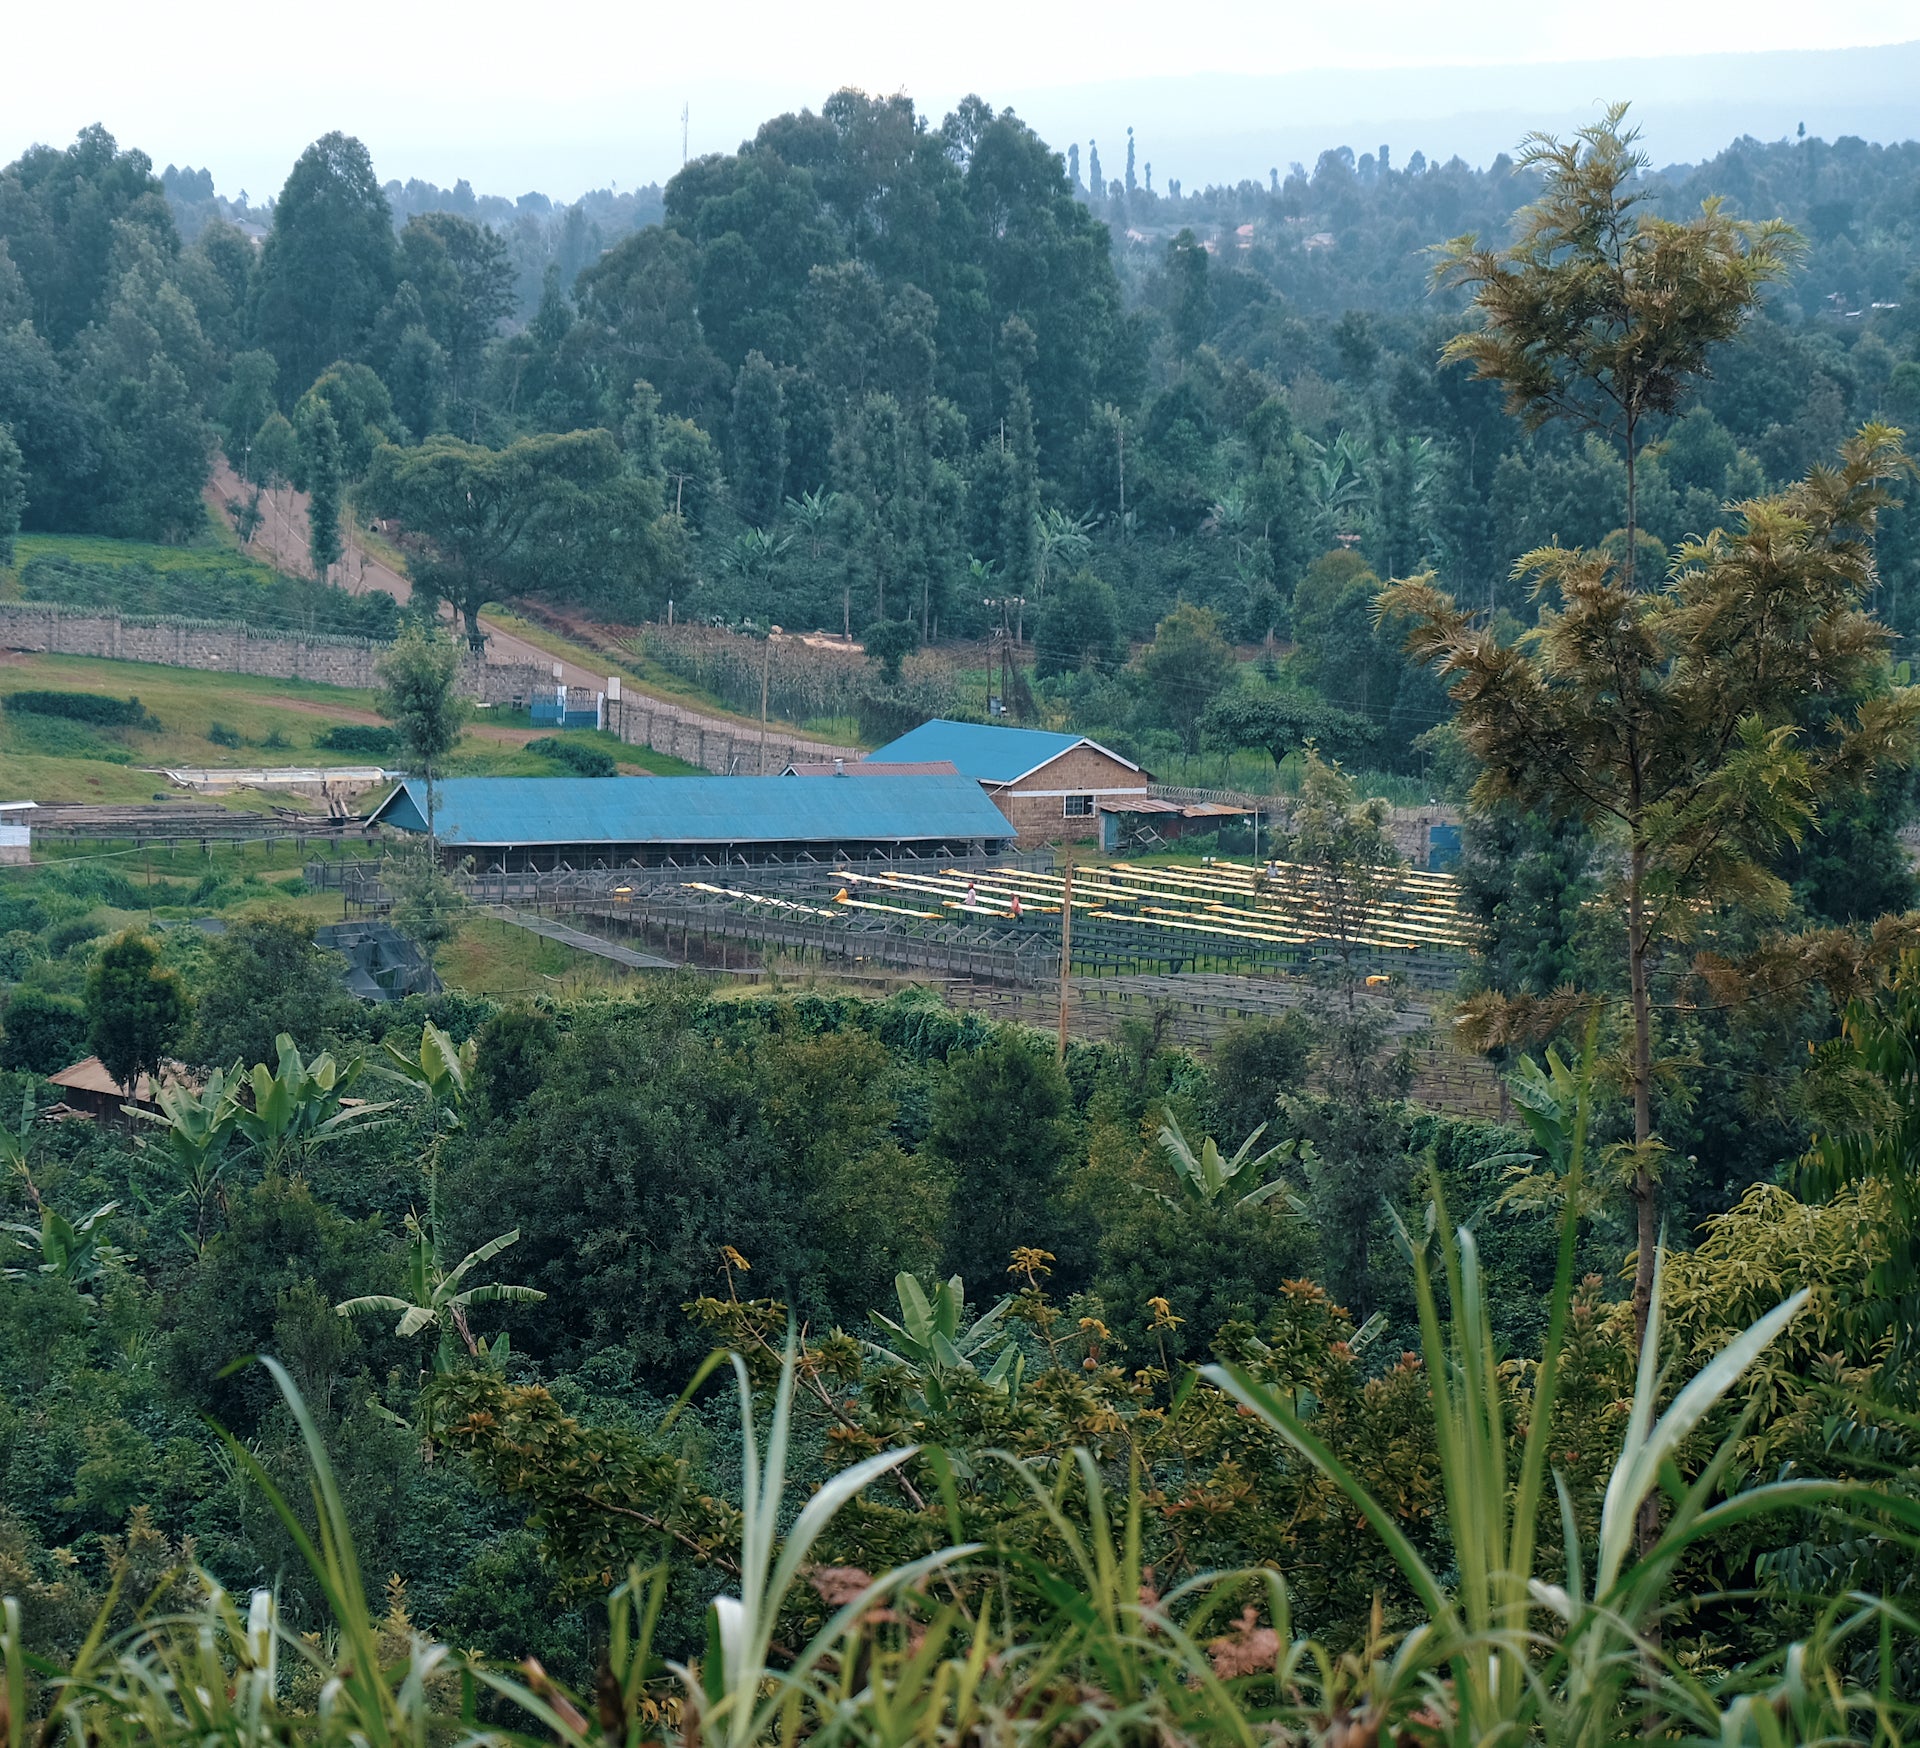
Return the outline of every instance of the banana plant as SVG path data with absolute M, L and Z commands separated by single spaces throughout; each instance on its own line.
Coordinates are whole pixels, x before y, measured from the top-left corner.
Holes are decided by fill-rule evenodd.
M 1315 1156 L 1310 1142 L 1303 1139 L 1282 1142 L 1256 1155 L 1252 1152 L 1266 1128 L 1263 1123 L 1252 1132 L 1231 1157 L 1223 1156 L 1215 1140 L 1208 1136 L 1196 1156 L 1174 1117 L 1169 1113 L 1158 1137 L 1173 1169 L 1180 1195 L 1155 1192 L 1169 1207 L 1195 1206 L 1246 1211 L 1276 1198 L 1283 1199 L 1292 1213 L 1303 1212 L 1302 1205 L 1284 1180 L 1275 1178 L 1230 1201 L 1236 1180 L 1249 1173 L 1256 1175 L 1269 1160 L 1282 1159 L 1306 1165 Z
M 40 1212 L 38 1226 L 15 1221 L 0 1223 L 0 1230 L 12 1235 L 21 1246 L 39 1257 L 33 1266 L 8 1268 L 0 1272 L 9 1279 L 55 1278 L 70 1284 L 83 1296 L 110 1264 L 133 1259 L 106 1240 L 105 1223 L 118 1210 L 118 1202 L 107 1202 L 77 1221 L 70 1221 L 42 1200 L 28 1178 L 28 1190 Z
M 177 1082 L 163 1086 L 158 1093 L 159 1112 L 129 1105 L 123 1109 L 161 1129 L 164 1146 L 182 1177 L 184 1189 L 196 1208 L 195 1248 L 204 1248 L 208 1215 L 226 1167 L 226 1149 L 235 1131 L 241 1109 L 237 1095 L 243 1079 L 237 1063 L 231 1070 L 214 1068 L 199 1092 Z
M 345 1098 L 368 1064 L 358 1057 L 342 1066 L 326 1051 L 305 1062 L 291 1036 L 282 1032 L 276 1039 L 278 1070 L 257 1063 L 243 1082 L 252 1092 L 251 1108 L 235 1103 L 235 1126 L 272 1169 L 279 1169 L 292 1159 L 305 1157 L 314 1147 L 354 1130 L 374 1125 L 391 1103 L 346 1105 Z
M 987 1313 L 962 1329 L 965 1294 L 963 1278 L 957 1275 L 936 1284 L 930 1298 L 915 1276 L 903 1271 L 895 1277 L 900 1321 L 875 1311 L 874 1319 L 894 1333 L 894 1349 L 870 1342 L 863 1344 L 875 1357 L 910 1372 L 930 1408 L 944 1411 L 950 1400 L 944 1379 L 957 1375 L 979 1377 L 990 1389 L 1017 1397 L 1024 1370 L 1024 1358 L 1013 1345 L 1003 1345 L 984 1373 L 979 1366 L 1007 1336 L 1002 1324 L 1013 1300 L 1005 1296 Z
M 28 1155 L 35 1110 L 30 1083 L 23 1093 L 18 1134 L 0 1126 L 0 1163 L 4 1163 L 9 1170 L 24 1177 L 28 1168 Z
M 463 1284 L 471 1272 L 520 1240 L 518 1227 L 467 1254 L 451 1271 L 439 1264 L 433 1231 L 416 1215 L 410 1214 L 405 1222 L 408 1235 L 408 1292 L 406 1297 L 389 1294 L 364 1295 L 338 1303 L 334 1309 L 343 1318 L 371 1312 L 398 1313 L 394 1334 L 405 1338 L 430 1328 L 440 1331 L 435 1367 L 443 1373 L 453 1370 L 452 1334 L 458 1334 L 470 1358 L 484 1358 L 482 1343 L 471 1333 L 466 1314 L 472 1306 L 498 1302 L 538 1303 L 547 1295 L 528 1286 L 501 1283 Z M 507 1350 L 501 1346 L 498 1357 L 503 1361 Z
M 464 1126 L 464 1108 L 478 1047 L 473 1038 L 456 1047 L 449 1035 L 430 1021 L 424 1025 L 417 1053 L 410 1055 L 390 1042 L 382 1043 L 388 1061 L 380 1066 L 384 1072 L 425 1090 L 431 1102 L 435 1132 L 456 1132 Z

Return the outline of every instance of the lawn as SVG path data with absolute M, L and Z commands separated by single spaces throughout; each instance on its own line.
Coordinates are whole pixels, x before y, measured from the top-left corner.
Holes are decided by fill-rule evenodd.
M 169 786 L 147 768 L 331 763 L 364 764 L 367 758 L 319 749 L 314 741 L 331 726 L 377 721 L 372 693 L 305 682 L 70 656 L 0 656 L 0 696 L 23 690 L 77 691 L 138 698 L 161 725 L 157 731 L 98 729 L 68 720 L 0 710 L 1 799 L 32 799 L 43 802 L 146 802 Z M 522 742 L 551 732 L 506 711 L 478 713 L 448 764 L 453 775 L 562 775 L 552 760 L 522 751 Z M 573 731 L 564 737 L 606 748 L 626 774 L 691 774 L 695 768 L 644 748 L 625 746 L 608 733 Z M 224 804 L 257 811 L 291 799 L 244 791 Z
M 531 997 L 542 993 L 569 996 L 621 990 L 644 975 L 485 915 L 471 914 L 462 921 L 457 938 L 442 952 L 439 969 L 444 982 L 463 992 L 502 999 Z

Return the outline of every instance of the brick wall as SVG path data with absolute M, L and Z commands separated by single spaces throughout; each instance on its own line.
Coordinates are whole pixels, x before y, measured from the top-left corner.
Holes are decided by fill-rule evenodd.
M 1073 748 L 1014 784 L 988 792 L 1015 827 L 1021 846 L 1066 841 L 1085 842 L 1098 839 L 1098 815 L 1068 818 L 1064 812 L 1066 793 L 1099 795 L 1102 791 L 1146 792 L 1147 776 L 1105 753 L 1084 746 Z

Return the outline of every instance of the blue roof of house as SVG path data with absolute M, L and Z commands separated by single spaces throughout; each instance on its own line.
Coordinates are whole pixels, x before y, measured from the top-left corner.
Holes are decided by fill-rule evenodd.
M 1135 770 L 1139 767 L 1080 735 L 934 719 L 919 726 L 870 754 L 872 761 L 891 763 L 950 760 L 960 773 L 981 782 L 1006 783 L 1019 779 L 1079 745 L 1090 746 Z
M 831 778 L 802 782 L 782 777 L 455 778 L 435 785 L 436 831 L 448 845 L 715 844 L 1008 839 L 1014 828 L 971 778 L 960 775 L 871 776 L 856 781 Z M 409 779 L 371 817 L 405 830 L 425 830 L 425 785 Z

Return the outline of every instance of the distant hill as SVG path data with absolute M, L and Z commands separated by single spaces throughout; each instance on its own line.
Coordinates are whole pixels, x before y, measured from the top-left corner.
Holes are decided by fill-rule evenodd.
M 1134 128 L 1138 157 L 1154 166 L 1157 187 L 1178 176 L 1188 188 L 1266 178 L 1297 160 L 1310 168 L 1321 151 L 1342 145 L 1371 152 L 1384 142 L 1401 164 L 1417 149 L 1442 162 L 1455 155 L 1483 166 L 1533 128 L 1564 132 L 1595 119 L 1607 101 L 1629 98 L 1656 165 L 1703 160 L 1744 134 L 1763 140 L 1791 136 L 1803 122 L 1808 133 L 1831 140 L 1848 134 L 1883 143 L 1920 137 L 1920 40 L 1893 46 L 1810 52 L 1735 53 L 1528 65 L 1359 71 L 1315 70 L 1276 76 L 1200 75 L 1009 90 L 991 94 L 993 102 L 1011 105 L 1057 149 L 1097 139 L 1110 170 L 1123 163 L 1127 127 Z

